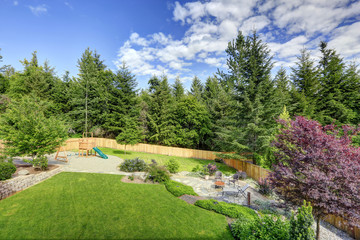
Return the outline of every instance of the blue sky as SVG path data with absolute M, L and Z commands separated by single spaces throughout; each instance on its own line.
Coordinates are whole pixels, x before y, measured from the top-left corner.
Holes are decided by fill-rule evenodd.
M 167 74 L 171 83 L 178 75 L 188 89 L 192 78 L 196 75 L 203 81 L 216 72 L 217 68 L 226 70 L 226 57 L 225 50 L 228 42 L 236 37 L 238 29 L 249 35 L 255 28 L 272 51 L 276 64 L 276 68 L 280 66 L 289 67 L 295 62 L 301 48 L 309 48 L 315 60 L 318 56 L 317 46 L 322 39 L 329 42 L 330 47 L 335 48 L 346 60 L 360 62 L 360 1 L 332 0 L 276 0 L 272 1 L 254 0 L 165 1 L 159 0 L 104 1 L 18 0 L 0 0 L 0 46 L 4 64 L 9 64 L 22 71 L 20 60 L 31 57 L 31 53 L 36 50 L 40 61 L 48 60 L 60 77 L 67 69 L 72 75 L 77 76 L 77 61 L 86 48 L 96 49 L 109 68 L 115 70 L 124 60 L 137 78 L 140 88 L 147 88 L 147 81 L 154 74 L 158 75 Z

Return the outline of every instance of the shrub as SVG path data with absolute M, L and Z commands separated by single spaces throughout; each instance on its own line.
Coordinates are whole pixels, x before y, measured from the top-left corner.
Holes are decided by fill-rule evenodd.
M 134 181 L 134 175 L 130 175 L 132 176 L 128 176 L 128 178 L 129 180 Z
M 198 173 L 196 172 L 202 172 L 202 169 L 200 165 L 198 165 L 192 169 L 192 172 Z
M 204 166 L 205 175 L 207 171 L 210 175 L 212 175 L 218 170 L 216 164 L 213 164 L 209 163 L 209 164 Z
M 170 180 L 170 175 L 166 168 L 163 166 L 152 166 L 148 168 L 148 175 L 146 179 L 146 180 L 150 180 L 154 182 L 163 183 Z
M 258 183 L 257 184 L 258 189 L 259 193 L 264 194 L 262 195 L 267 195 L 267 196 L 272 194 L 272 189 L 267 180 L 268 179 L 264 179 L 260 178 Z
M 312 227 L 314 220 L 312 213 L 312 208 L 310 204 L 311 203 L 306 204 L 305 200 L 304 203 L 299 209 L 298 207 L 298 212 L 296 216 L 293 214 L 290 221 L 290 239 L 295 239 L 310 240 L 315 239 L 315 236 L 314 231 Z
M 179 165 L 178 161 L 174 160 L 175 159 L 170 159 L 166 164 L 166 166 L 170 173 L 177 173 L 179 169 L 180 165 Z
M 238 174 L 240 179 L 246 179 L 247 177 L 247 176 L 246 172 L 239 171 Z
M 254 210 L 251 209 L 244 206 L 238 205 L 239 204 L 221 202 L 211 199 L 209 200 L 199 200 L 195 202 L 195 205 L 208 210 L 211 210 L 215 212 L 219 213 L 232 218 L 237 218 L 241 217 L 250 220 L 257 218 L 257 215 Z
M 189 195 L 198 196 L 194 191 L 192 187 L 190 186 L 188 186 L 178 182 L 170 180 L 170 181 L 165 182 L 165 185 L 166 189 L 176 197 L 178 197 L 186 194 Z
M 231 224 L 231 230 L 233 235 L 235 239 L 241 239 L 241 240 L 245 239 L 249 240 L 266 239 L 289 240 L 289 222 L 285 220 L 284 221 L 279 217 L 272 215 L 266 215 L 261 218 L 257 217 L 252 221 L 248 221 L 242 218 L 237 220 Z
M 34 159 L 30 161 L 24 160 L 25 162 L 29 162 L 33 164 L 33 167 L 37 169 L 46 170 L 48 167 L 48 159 L 44 156 L 39 156 L 41 157 L 34 158 Z
M 16 172 L 16 168 L 14 164 L 6 162 L 0 162 L 0 180 L 3 180 L 10 179 L 13 173 L 14 174 Z
M 214 161 L 218 163 L 224 163 L 224 160 L 221 158 L 215 158 L 215 160 Z
M 121 171 L 129 172 L 146 171 L 147 167 L 147 165 L 144 161 L 144 160 L 137 158 L 133 159 L 125 159 L 125 161 L 119 165 Z

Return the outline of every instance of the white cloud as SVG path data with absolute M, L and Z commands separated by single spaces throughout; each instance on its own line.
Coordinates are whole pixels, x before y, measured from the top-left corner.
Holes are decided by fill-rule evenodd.
M 125 62 L 135 74 L 144 75 L 165 73 L 175 77 L 190 70 L 194 64 L 204 63 L 212 67 L 225 67 L 226 61 L 225 51 L 229 41 L 235 39 L 239 30 L 248 36 L 253 30 L 257 30 L 263 40 L 268 43 L 269 48 L 275 56 L 275 66 L 282 66 L 289 67 L 294 63 L 302 48 L 313 49 L 317 48 L 320 40 L 330 39 L 330 47 L 334 46 L 340 53 L 347 57 L 359 58 L 360 49 L 360 25 L 359 21 L 360 1 L 343 0 L 280 0 L 268 1 L 256 0 L 252 1 L 246 0 L 209 0 L 183 3 L 175 2 L 172 19 L 176 22 L 181 23 L 186 30 L 182 37 L 175 39 L 169 34 L 161 32 L 155 33 L 145 36 L 141 36 L 137 33 L 132 33 L 129 38 L 120 49 L 117 63 Z
M 34 15 L 39 16 L 42 14 L 46 14 L 48 10 L 46 5 L 44 4 L 36 6 L 35 7 L 33 6 L 29 6 L 29 8 Z
M 13 5 L 16 6 L 18 6 L 18 1 L 13 1 Z

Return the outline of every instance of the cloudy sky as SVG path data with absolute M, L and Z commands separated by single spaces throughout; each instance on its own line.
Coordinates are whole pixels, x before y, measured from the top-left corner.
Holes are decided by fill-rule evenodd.
M 31 57 L 31 52 L 37 50 L 40 61 L 48 60 L 61 77 L 67 69 L 73 76 L 77 74 L 77 62 L 85 48 L 96 49 L 109 68 L 114 70 L 125 61 L 137 78 L 141 88 L 147 87 L 147 81 L 153 75 L 167 74 L 171 83 L 178 75 L 187 88 L 195 74 L 204 81 L 209 76 L 215 73 L 218 68 L 226 70 L 226 57 L 225 50 L 229 41 L 235 38 L 239 29 L 246 35 L 256 29 L 273 53 L 277 66 L 289 67 L 295 62 L 300 50 L 305 47 L 311 50 L 315 60 L 318 54 L 317 49 L 320 41 L 328 41 L 330 46 L 335 49 L 347 60 L 360 62 L 360 1 L 334 0 L 280 0 L 268 1 L 234 0 L 184 1 L 147 0 L 117 1 L 100 1 L 21 0 L 0 0 L 0 46 L 4 64 L 10 64 L 18 70 L 23 69 L 19 60 Z

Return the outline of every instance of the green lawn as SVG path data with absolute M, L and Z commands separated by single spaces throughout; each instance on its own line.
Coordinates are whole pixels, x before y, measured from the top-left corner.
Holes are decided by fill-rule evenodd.
M 172 156 L 139 152 L 126 151 L 126 155 L 123 150 L 119 150 L 108 148 L 100 148 L 105 154 L 110 155 L 117 156 L 123 159 L 132 159 L 138 157 L 148 163 L 151 163 L 151 159 L 155 159 L 160 165 L 164 165 L 168 160 L 172 159 L 176 159 L 180 163 L 180 167 L 179 171 L 187 171 L 191 172 L 193 168 L 199 165 L 201 166 L 206 165 L 209 163 L 215 163 L 214 161 L 210 160 L 204 160 L 192 158 L 188 158 Z M 216 163 L 218 169 L 227 175 L 233 175 L 236 171 L 235 169 L 224 164 Z
M 57 175 L 39 184 L 27 189 L 8 198 L 0 201 L 0 239 L 125 239 L 232 239 L 225 217 L 189 204 L 175 197 L 165 189 L 164 185 L 154 185 L 122 183 L 119 175 L 83 173 L 70 173 L 66 172 Z

